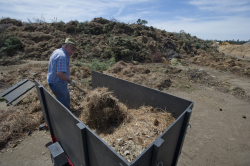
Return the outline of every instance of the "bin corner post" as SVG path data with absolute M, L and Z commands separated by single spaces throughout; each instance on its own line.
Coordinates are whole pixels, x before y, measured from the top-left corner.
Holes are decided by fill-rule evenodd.
M 87 138 L 86 131 L 87 129 L 85 125 L 81 123 L 78 123 L 76 124 L 77 126 L 80 130 L 81 131 L 79 137 L 80 135 L 81 140 L 82 140 L 81 144 L 82 144 L 81 146 L 83 147 L 84 157 L 85 163 L 83 163 L 83 166 L 90 166 L 89 163 L 88 147 L 87 146 Z
M 164 140 L 163 139 L 159 137 L 159 138 L 156 139 L 153 144 L 154 145 L 153 148 L 152 158 L 151 162 L 151 166 L 158 166 L 156 165 L 162 161 L 159 161 L 157 160 L 159 152 L 160 152 L 160 146 L 163 144 Z
M 36 85 L 37 89 L 39 98 L 42 109 L 42 110 L 44 117 L 45 120 L 49 128 L 49 129 L 51 136 L 54 135 L 54 134 L 51 124 L 50 120 L 47 106 L 44 94 L 43 87 L 40 85 L 38 85 L 37 87 Z
M 191 109 L 187 109 L 185 117 L 181 131 L 177 146 L 175 153 L 174 159 L 173 160 L 172 165 L 175 166 L 177 165 L 178 159 L 181 153 L 182 148 L 184 141 L 188 126 L 190 118 L 192 111 Z

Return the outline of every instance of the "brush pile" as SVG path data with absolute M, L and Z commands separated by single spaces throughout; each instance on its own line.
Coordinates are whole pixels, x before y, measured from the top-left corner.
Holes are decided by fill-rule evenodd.
M 43 119 L 43 116 L 41 111 L 33 113 L 23 110 L 0 110 L 0 147 L 4 146 L 9 140 L 13 140 L 20 137 L 21 135 L 22 137 L 24 133 L 37 128 L 41 123 Z

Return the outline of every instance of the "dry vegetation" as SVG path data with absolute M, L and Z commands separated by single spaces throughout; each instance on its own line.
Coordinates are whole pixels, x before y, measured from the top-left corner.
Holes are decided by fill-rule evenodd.
M 51 54 L 56 48 L 60 48 L 66 37 L 70 37 L 77 41 L 78 45 L 77 51 L 73 57 L 74 60 L 80 61 L 83 59 L 90 61 L 95 58 L 105 61 L 113 57 L 117 61 L 122 60 L 126 62 L 138 61 L 139 62 L 162 62 L 167 61 L 173 58 L 181 58 L 188 63 L 193 63 L 229 72 L 240 74 L 246 76 L 250 76 L 250 65 L 237 59 L 225 56 L 225 53 L 217 51 L 217 45 L 212 41 L 204 41 L 183 31 L 177 33 L 173 33 L 136 23 L 126 24 L 113 19 L 109 20 L 102 18 L 96 18 L 89 22 L 85 22 L 71 21 L 67 23 L 61 22 L 47 23 L 43 22 L 35 23 L 23 23 L 13 19 L 6 18 L 0 20 L 0 58 L 2 58 L 0 64 L 5 65 L 17 63 L 25 59 L 44 60 L 48 60 Z
M 130 162 L 134 159 L 146 148 L 164 131 L 175 121 L 171 114 L 163 110 L 157 110 L 152 107 L 148 106 L 143 106 L 139 109 L 130 109 L 125 105 L 120 102 L 113 96 L 112 92 L 109 92 L 107 88 L 98 88 L 94 90 L 89 92 L 84 100 L 81 104 L 83 108 L 80 119 L 83 122 L 87 125 L 94 131 L 115 150 L 122 156 Z

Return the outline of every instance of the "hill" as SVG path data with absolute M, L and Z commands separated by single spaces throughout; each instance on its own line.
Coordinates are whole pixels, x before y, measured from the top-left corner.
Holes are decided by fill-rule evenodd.
M 35 60 L 48 60 L 51 54 L 55 49 L 60 48 L 64 42 L 66 37 L 70 37 L 77 41 L 78 48 L 72 60 L 80 60 L 85 59 L 91 61 L 94 57 L 104 61 L 114 57 L 117 61 L 122 60 L 126 62 L 136 61 L 145 63 L 156 62 L 166 62 L 173 58 L 184 59 L 180 62 L 184 65 L 192 63 L 211 67 L 217 69 L 249 76 L 250 70 L 249 65 L 236 59 L 227 56 L 217 50 L 217 46 L 211 41 L 205 41 L 182 31 L 178 33 L 173 33 L 147 26 L 141 22 L 130 24 L 125 24 L 114 19 L 108 20 L 101 18 L 95 18 L 89 22 L 85 22 L 71 21 L 67 23 L 62 22 L 46 23 L 38 20 L 36 23 L 24 23 L 15 19 L 5 18 L 0 20 L 0 48 L 1 65 L 5 65 L 16 60 L 32 59 Z

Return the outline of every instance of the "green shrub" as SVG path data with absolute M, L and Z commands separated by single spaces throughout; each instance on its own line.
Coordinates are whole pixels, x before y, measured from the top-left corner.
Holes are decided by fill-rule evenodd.
M 57 30 L 64 31 L 64 27 L 65 23 L 62 21 L 58 22 L 56 22 L 52 23 L 52 27 L 53 25 Z
M 91 63 L 90 69 L 95 71 L 99 71 L 99 70 L 103 71 L 108 69 L 109 68 L 108 64 L 104 62 L 100 62 L 98 59 L 94 58 Z
M 185 43 L 184 42 L 183 40 L 180 40 L 179 43 L 181 46 Z
M 110 32 L 113 28 L 113 25 L 111 24 L 105 24 L 103 27 L 103 32 L 106 33 Z
M 104 71 L 108 69 L 116 63 L 115 58 L 116 57 L 112 57 L 108 62 L 101 62 L 97 59 L 96 58 L 92 59 L 92 61 L 90 65 L 84 65 L 90 68 L 91 70 L 98 71 Z
M 0 34 L 0 52 L 4 52 L 10 55 L 13 55 L 14 52 L 19 49 L 23 49 L 23 45 L 19 38 L 16 37 L 11 35 L 6 35 L 2 34 L 1 36 Z
M 112 57 L 109 61 L 109 65 L 112 67 L 116 62 L 115 57 Z
M 200 49 L 201 49 L 205 50 L 206 48 L 207 47 L 203 44 L 202 43 Z
M 82 59 L 81 62 L 83 63 L 87 63 L 89 61 L 86 59 Z
M 80 67 L 83 66 L 83 63 L 78 61 L 75 65 Z
M 200 43 L 197 42 L 194 44 L 196 49 L 199 49 L 200 47 Z
M 105 58 L 109 58 L 114 56 L 115 55 L 111 48 L 105 48 L 103 54 L 104 59 Z
M 91 32 L 90 27 L 88 23 L 88 21 L 84 21 L 86 22 L 81 22 L 77 24 L 77 31 L 82 33 L 83 34 L 90 34 Z

